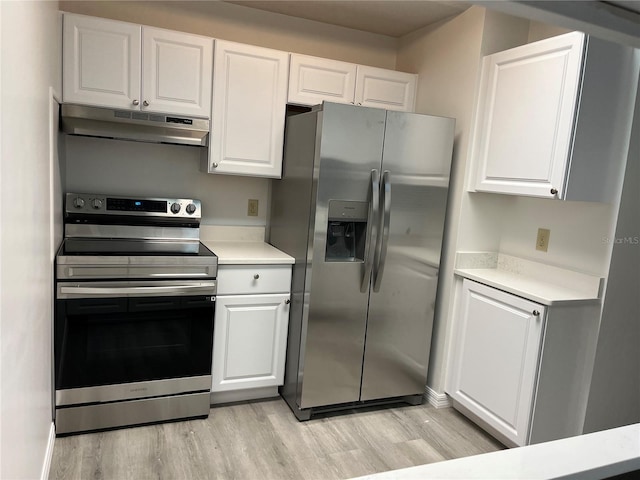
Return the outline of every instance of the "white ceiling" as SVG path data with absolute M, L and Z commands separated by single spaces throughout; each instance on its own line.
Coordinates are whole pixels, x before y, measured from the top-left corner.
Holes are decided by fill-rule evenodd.
M 425 26 L 458 14 L 470 7 L 470 3 L 462 1 L 405 0 L 284 0 L 228 0 L 229 3 L 282 14 L 394 37 L 399 37 Z

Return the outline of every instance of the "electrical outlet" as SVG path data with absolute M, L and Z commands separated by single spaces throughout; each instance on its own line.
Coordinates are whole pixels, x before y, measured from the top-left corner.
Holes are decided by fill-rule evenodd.
M 547 252 L 549 243 L 550 234 L 550 230 L 548 229 L 539 228 L 538 230 L 536 242 L 536 250 L 540 251 Z
M 248 200 L 248 204 L 247 215 L 250 216 L 258 216 L 259 202 L 257 199 L 250 199 Z

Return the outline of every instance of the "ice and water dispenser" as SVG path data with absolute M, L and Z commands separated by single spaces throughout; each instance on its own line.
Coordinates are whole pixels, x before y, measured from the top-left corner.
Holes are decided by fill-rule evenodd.
M 325 262 L 360 262 L 364 261 L 368 212 L 368 202 L 333 200 L 329 200 Z

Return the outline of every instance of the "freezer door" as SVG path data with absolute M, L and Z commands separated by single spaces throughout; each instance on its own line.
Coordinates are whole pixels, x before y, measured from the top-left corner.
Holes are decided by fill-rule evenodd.
M 381 232 L 374 261 L 363 370 L 361 401 L 424 393 L 428 363 L 441 248 L 454 134 L 454 119 L 396 112 L 387 112 L 380 195 L 381 213 Z
M 385 110 L 324 103 L 321 117 L 319 153 L 314 168 L 314 180 L 316 184 L 314 226 L 309 245 L 310 254 L 305 284 L 305 301 L 301 339 L 301 385 L 298 402 L 299 408 L 305 408 L 359 401 L 369 290 L 370 269 L 367 277 L 366 242 L 374 218 L 378 218 L 370 200 L 379 193 L 376 178 L 381 165 L 385 118 Z

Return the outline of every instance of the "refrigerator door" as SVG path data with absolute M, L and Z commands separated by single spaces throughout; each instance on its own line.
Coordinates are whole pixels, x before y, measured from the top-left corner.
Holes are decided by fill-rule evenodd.
M 423 394 L 425 389 L 441 248 L 445 216 L 455 123 L 454 119 L 396 112 L 387 112 L 382 169 L 380 233 L 374 263 L 363 370 L 361 401 L 393 397 Z
M 359 401 L 359 399 L 369 293 L 367 271 L 367 236 L 372 235 L 370 222 L 379 216 L 372 206 L 372 195 L 379 195 L 375 177 L 381 165 L 385 118 L 384 110 L 325 103 L 319 118 L 321 136 L 314 167 L 314 179 L 316 183 L 314 227 L 309 240 L 305 289 L 305 302 L 303 315 L 299 372 L 302 377 L 298 393 L 299 408 L 305 408 Z M 374 244 L 375 237 L 368 244 Z

